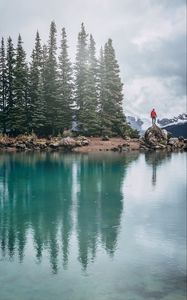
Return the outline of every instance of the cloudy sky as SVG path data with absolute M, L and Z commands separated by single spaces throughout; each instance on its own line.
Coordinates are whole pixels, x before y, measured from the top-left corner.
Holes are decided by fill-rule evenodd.
M 160 118 L 176 116 L 181 113 L 186 111 L 186 52 L 186 0 L 34 0 L 30 1 L 22 0 L 0 0 L 0 35 L 6 38 L 10 35 L 16 44 L 18 33 L 22 35 L 25 49 L 29 54 L 33 46 L 36 30 L 39 30 L 42 39 L 45 43 L 48 38 L 49 25 L 51 20 L 55 20 L 57 27 L 59 37 L 61 28 L 65 26 L 67 32 L 70 49 L 70 54 L 73 60 L 75 54 L 77 37 L 81 22 L 84 22 L 88 33 L 92 33 L 96 41 L 98 50 L 110 36 L 113 41 L 121 71 L 121 76 L 124 83 L 124 110 L 127 115 L 134 115 L 143 118 L 149 118 L 149 112 L 154 106 Z

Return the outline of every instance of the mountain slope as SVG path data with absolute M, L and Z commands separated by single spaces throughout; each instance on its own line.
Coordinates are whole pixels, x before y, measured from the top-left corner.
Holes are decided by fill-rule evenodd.
M 184 136 L 182 137 L 187 138 L 187 114 L 183 113 L 184 114 L 180 114 L 178 117 L 174 117 L 170 119 L 165 118 L 160 120 L 158 120 L 158 125 L 159 123 L 160 127 L 165 129 L 168 131 L 175 137 Z
M 172 134 L 173 137 L 178 137 L 183 136 L 186 140 L 187 138 L 187 121 L 186 123 L 178 124 L 173 124 L 172 126 L 172 124 L 168 126 L 163 127 L 161 127 L 165 129 Z
M 158 124 L 162 127 L 173 125 L 183 124 L 187 122 L 187 114 L 185 113 L 181 114 L 179 116 L 168 119 L 169 118 L 164 118 L 160 120 L 158 118 Z

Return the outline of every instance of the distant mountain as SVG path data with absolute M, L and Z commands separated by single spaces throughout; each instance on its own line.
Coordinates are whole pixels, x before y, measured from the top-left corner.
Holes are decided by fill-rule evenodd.
M 182 137 L 187 138 L 187 114 L 185 113 L 183 113 L 176 117 L 170 118 L 157 119 L 157 125 L 162 128 L 167 130 L 168 131 L 175 137 L 184 136 Z M 141 135 L 144 134 L 147 124 L 146 120 L 142 121 L 140 118 L 129 116 L 126 117 L 127 121 L 132 128 L 138 130 Z
M 173 137 L 177 137 L 181 136 L 185 138 L 186 140 L 187 138 L 187 122 L 185 123 L 179 124 L 175 124 L 164 127 L 164 129 L 165 129 L 172 134 Z
M 180 116 L 175 117 L 168 119 L 170 118 L 164 118 L 160 120 L 158 118 L 158 121 L 157 121 L 161 128 L 162 127 L 173 125 L 183 124 L 187 122 L 187 114 L 185 113 L 182 114 L 178 115 Z
M 182 137 L 187 138 L 187 114 L 183 113 L 184 114 L 180 114 L 178 117 L 174 117 L 170 119 L 166 118 L 159 120 L 158 121 L 158 125 L 162 128 L 166 129 L 169 132 L 175 137 L 184 136 Z
M 142 128 L 142 126 L 144 123 L 140 118 L 136 118 L 131 116 L 127 116 L 126 119 L 128 124 L 134 129 L 138 130 L 141 135 L 144 131 Z

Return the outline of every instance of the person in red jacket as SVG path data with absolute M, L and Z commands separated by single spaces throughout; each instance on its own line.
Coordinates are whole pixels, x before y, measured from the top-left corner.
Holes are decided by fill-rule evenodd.
M 152 111 L 151 112 L 152 124 L 153 126 L 156 122 L 157 115 L 155 110 L 154 107 Z

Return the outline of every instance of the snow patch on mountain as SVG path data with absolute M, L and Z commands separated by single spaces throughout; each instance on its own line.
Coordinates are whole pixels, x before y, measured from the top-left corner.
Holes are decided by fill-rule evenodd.
M 138 131 L 139 131 L 140 135 L 142 132 L 142 128 L 143 122 L 140 118 L 132 116 L 127 116 L 126 119 L 128 124 L 134 129 Z
M 160 120 L 158 118 L 158 123 L 162 128 L 173 125 L 178 125 L 183 124 L 187 122 L 187 114 L 185 113 L 181 114 L 179 116 L 175 117 L 168 119 L 170 118 L 164 118 Z
M 182 113 L 176 117 L 159 119 L 157 121 L 158 126 L 161 128 L 165 128 L 170 131 L 173 132 L 177 131 L 184 132 L 187 124 L 187 113 Z M 132 128 L 138 130 L 141 136 L 142 135 L 143 135 L 147 129 L 148 128 L 151 126 L 151 119 L 145 118 L 140 118 L 136 116 L 131 116 L 129 115 L 126 117 L 127 121 Z M 184 128 L 182 128 L 182 125 L 184 125 Z M 182 134 L 185 135 L 186 137 L 186 134 Z M 171 127 L 172 125 L 172 129 Z

